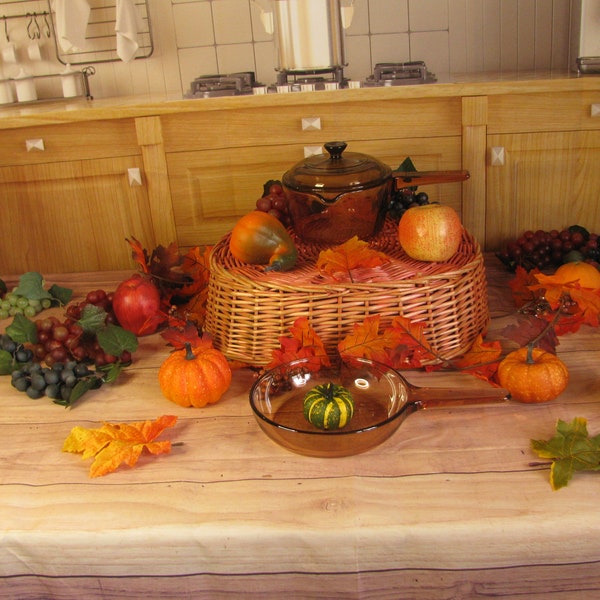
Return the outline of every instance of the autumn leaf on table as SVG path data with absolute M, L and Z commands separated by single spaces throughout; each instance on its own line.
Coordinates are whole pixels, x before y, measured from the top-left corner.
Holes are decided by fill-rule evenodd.
M 436 359 L 437 357 L 425 335 L 425 331 L 426 327 L 424 323 L 414 322 L 402 316 L 396 316 L 392 321 L 391 326 L 383 331 L 387 346 L 391 348 L 389 365 L 395 368 L 401 369 L 418 368 L 422 367 L 425 363 Z
M 544 297 L 551 307 L 555 310 L 560 306 L 563 295 L 568 295 L 577 305 L 581 323 L 595 327 L 599 327 L 600 305 L 600 290 L 581 287 L 576 281 L 566 281 L 559 275 L 546 275 L 542 273 L 537 273 L 535 277 L 538 283 L 529 286 L 533 291 L 542 290 Z M 572 331 L 576 331 L 578 327 L 577 319 L 572 319 L 573 327 Z M 576 313 L 571 316 L 575 317 Z
M 526 346 L 533 340 L 537 340 L 536 346 L 551 353 L 556 354 L 556 347 L 559 345 L 558 334 L 555 327 L 547 328 L 548 322 L 544 319 L 538 318 L 532 315 L 520 315 L 515 316 L 515 320 L 505 327 L 501 332 L 503 336 L 515 342 L 521 347 Z M 540 336 L 545 329 L 547 329 L 546 333 L 541 337 Z
M 452 360 L 451 363 L 453 367 L 461 371 L 469 373 L 478 378 L 493 383 L 493 378 L 497 370 L 502 354 L 502 348 L 500 342 L 497 341 L 485 342 L 481 334 L 479 334 L 468 351 L 462 356 Z
M 170 415 L 164 415 L 153 421 L 148 421 L 115 424 L 105 423 L 99 429 L 89 429 L 78 426 L 74 427 L 65 441 L 62 450 L 66 452 L 81 453 L 83 459 L 95 457 L 90 469 L 90 477 L 99 477 L 115 471 L 120 465 L 124 463 L 131 467 L 135 466 L 141 454 L 144 449 L 154 455 L 169 453 L 171 449 L 171 441 L 153 441 L 161 434 L 165 428 L 174 426 L 178 417 Z
M 207 333 L 200 337 L 198 328 L 193 321 L 187 321 L 183 326 L 179 326 L 179 321 L 169 322 L 169 326 L 165 330 L 161 332 L 161 337 L 167 341 L 167 343 L 177 350 L 184 348 L 186 343 L 190 343 L 194 348 L 204 345 L 212 348 L 212 337 Z
M 330 361 L 323 343 L 319 336 L 309 324 L 307 317 L 299 317 L 290 328 L 291 337 L 282 335 L 279 339 L 281 345 L 280 348 L 273 351 L 273 359 L 265 368 L 270 369 L 282 364 L 295 360 L 305 358 L 312 359 L 311 364 L 315 371 L 322 366 L 330 366 Z
M 365 242 L 355 236 L 341 245 L 320 252 L 316 265 L 317 270 L 323 275 L 328 276 L 337 281 L 346 281 L 357 282 L 357 271 L 379 267 L 391 260 L 385 253 L 374 250 Z M 365 279 L 363 274 L 358 279 Z
M 576 471 L 600 471 L 600 435 L 589 437 L 586 418 L 577 417 L 570 423 L 561 420 L 557 421 L 555 436 L 548 441 L 538 440 L 531 440 L 531 448 L 537 453 L 539 457 L 552 460 L 550 475 L 550 483 L 553 490 L 557 490 L 567 485 Z
M 516 266 L 515 276 L 509 283 L 509 285 L 516 307 L 519 308 L 537 300 L 541 296 L 541 292 L 532 290 L 529 286 L 536 285 L 538 282 L 534 275 L 540 272 L 537 268 L 530 271 L 529 272 L 521 266 Z

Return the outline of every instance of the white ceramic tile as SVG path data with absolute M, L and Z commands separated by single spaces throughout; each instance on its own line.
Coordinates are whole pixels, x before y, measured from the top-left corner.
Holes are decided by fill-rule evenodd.
M 371 44 L 372 64 L 383 62 L 402 62 L 410 60 L 409 37 L 407 33 L 400 33 L 398 34 L 383 34 L 371 36 Z
M 430 72 L 444 74 L 449 73 L 448 35 L 448 31 L 434 31 L 430 32 L 419 32 L 410 34 L 410 60 L 424 60 Z
M 535 5 L 535 16 L 534 43 L 534 65 L 536 69 L 550 69 L 552 62 L 552 23 L 553 3 L 546 0 L 536 0 Z
M 200 47 L 196 48 L 182 49 L 178 51 L 179 59 L 181 84 L 183 93 L 189 90 L 191 81 L 201 75 L 206 75 L 218 73 L 216 55 L 214 47 Z
M 272 42 L 261 42 L 254 44 L 255 67 L 254 69 L 257 80 L 265 85 L 269 85 L 275 82 L 277 78 L 276 65 L 277 67 L 277 58 L 274 43 Z
M 344 74 L 348 79 L 361 80 L 365 78 L 373 72 L 373 65 L 371 59 L 371 46 L 369 36 L 365 35 L 359 36 L 348 36 L 346 42 L 346 59 L 348 64 L 344 69 Z
M 353 7 L 353 16 L 349 27 L 347 27 L 346 31 L 348 35 L 364 35 L 369 33 L 369 0 L 354 0 Z
M 518 7 L 518 19 L 517 24 L 518 42 L 518 49 L 517 62 L 519 70 L 532 70 L 535 65 L 535 36 L 531 34 L 535 29 L 535 8 L 536 0 L 519 0 Z
M 519 0 L 502 0 L 501 9 L 501 39 L 500 43 L 501 49 L 501 71 L 513 71 L 518 69 L 518 36 Z
M 448 30 L 448 0 L 409 0 L 409 23 L 410 31 L 427 31 Z
M 214 38 L 211 7 L 210 3 L 204 2 L 193 2 L 195 3 L 180 4 L 173 7 L 173 16 L 175 27 L 175 33 L 178 48 L 184 48 L 209 45 L 214 44 Z
M 230 44 L 217 46 L 217 59 L 218 69 L 220 73 L 229 73 L 241 71 L 255 71 L 254 55 L 252 43 L 246 44 Z
M 215 33 L 215 40 L 217 44 L 235 44 L 252 41 L 252 27 L 251 25 L 249 0 L 215 0 L 212 4 Z
M 467 47 L 468 43 L 467 39 L 466 20 L 466 4 L 467 0 L 449 0 L 449 73 L 463 73 L 467 71 Z
M 407 0 L 369 0 L 369 20 L 370 32 L 373 34 L 390 33 L 407 32 L 409 23 L 408 18 L 408 9 Z
M 569 60 L 569 48 L 570 26 L 570 0 L 553 0 L 553 7 L 552 32 L 552 59 L 551 68 L 556 69 L 565 68 L 565 60 Z

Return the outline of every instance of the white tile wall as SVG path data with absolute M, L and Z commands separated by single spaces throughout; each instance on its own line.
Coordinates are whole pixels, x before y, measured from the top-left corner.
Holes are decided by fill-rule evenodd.
M 347 66 L 343 72 L 351 79 L 362 79 L 371 73 L 375 63 L 387 61 L 425 60 L 430 70 L 437 74 L 496 71 L 567 69 L 569 62 L 569 25 L 571 0 L 342 0 L 353 5 L 353 20 L 345 35 Z M 127 63 L 99 63 L 90 84 L 95 98 L 166 93 L 181 94 L 188 90 L 190 82 L 198 75 L 247 70 L 255 71 L 259 81 L 272 84 L 276 78 L 276 57 L 273 37 L 266 33 L 261 23 L 259 3 L 268 4 L 270 0 L 148 0 L 154 37 L 154 52 L 150 58 Z M 29 62 L 24 49 L 27 42 L 26 23 L 20 19 L 10 21 L 11 39 L 18 43 L 20 64 L 33 74 L 59 73 L 64 67 L 55 58 L 52 39 L 44 42 L 42 61 Z M 0 15 L 47 10 L 47 1 L 8 2 L 0 0 Z M 14 77 L 16 66 L 0 64 L 0 77 Z M 0 31 L 0 50 L 6 42 Z M 89 0 L 92 5 L 103 0 Z

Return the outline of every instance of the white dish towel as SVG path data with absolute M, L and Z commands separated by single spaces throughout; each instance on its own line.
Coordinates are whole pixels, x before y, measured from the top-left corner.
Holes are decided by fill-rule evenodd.
M 138 38 L 138 32 L 142 26 L 141 19 L 136 7 L 134 0 L 116 0 L 116 20 L 115 29 L 117 36 L 117 54 L 120 59 L 125 62 L 130 62 L 134 57 L 139 47 Z
M 63 52 L 75 52 L 85 49 L 86 45 L 86 31 L 90 14 L 90 6 L 88 0 L 54 0 L 53 7 L 55 12 L 57 40 Z

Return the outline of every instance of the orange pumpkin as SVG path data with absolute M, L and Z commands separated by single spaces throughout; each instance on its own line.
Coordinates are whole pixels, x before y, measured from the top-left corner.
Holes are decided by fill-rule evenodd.
M 255 210 L 240 218 L 232 230 L 229 245 L 230 252 L 237 259 L 250 264 L 267 264 L 267 270 L 282 271 L 292 269 L 297 260 L 297 250 L 292 239 L 283 225 L 276 217 L 262 211 Z
M 593 289 L 600 289 L 600 271 L 593 265 L 589 263 L 575 261 L 563 264 L 558 268 L 554 274 L 554 278 L 558 281 L 562 283 L 578 282 L 581 287 Z
M 498 377 L 500 385 L 508 390 L 514 400 L 526 403 L 540 403 L 552 400 L 562 393 L 568 384 L 569 374 L 566 365 L 555 355 L 538 348 L 528 346 L 509 353 L 501 362 L 498 368 Z
M 185 348 L 174 352 L 162 363 L 158 374 L 159 384 L 162 392 L 167 399 L 181 406 L 203 407 L 209 404 L 217 402 L 228 389 L 231 383 L 232 375 L 231 369 L 225 356 L 215 348 L 209 347 L 192 348 L 190 344 L 186 343 Z

